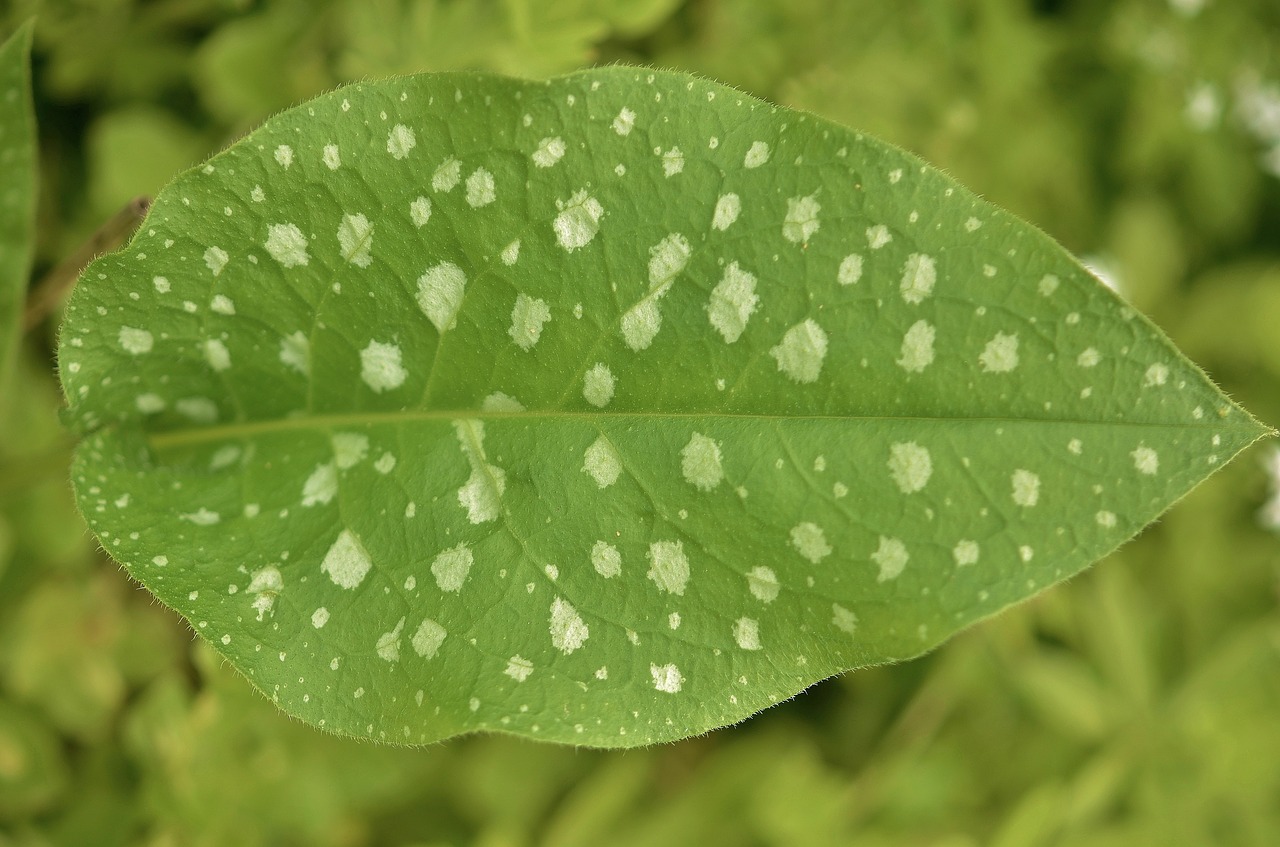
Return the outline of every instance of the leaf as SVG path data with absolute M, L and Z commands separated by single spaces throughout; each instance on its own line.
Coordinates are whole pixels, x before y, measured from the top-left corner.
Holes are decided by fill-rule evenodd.
M 37 166 L 34 110 L 32 105 L 29 57 L 34 23 L 29 21 L 0 46 L 0 171 L 5 175 L 0 194 L 0 398 L 7 394 L 16 350 L 20 336 L 21 321 L 34 245 Z
M 921 654 L 954 632 L 1077 572 L 1128 538 L 1264 431 L 1160 335 L 1046 236 L 983 201 L 908 154 L 837 126 L 686 75 L 613 67 L 539 83 L 468 74 L 427 75 L 347 87 L 285 113 L 163 191 L 131 246 L 90 266 L 70 305 L 59 353 L 71 424 L 83 434 L 72 473 L 82 509 L 104 547 L 287 712 L 333 732 L 423 744 L 470 730 L 499 730 L 578 744 L 628 746 L 677 739 L 740 720 L 836 672 Z

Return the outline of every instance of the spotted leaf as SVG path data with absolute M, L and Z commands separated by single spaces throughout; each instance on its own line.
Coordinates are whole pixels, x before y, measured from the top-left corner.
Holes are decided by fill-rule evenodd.
M 4 174 L 0 192 L 0 394 L 4 393 L 18 338 L 34 242 L 36 184 L 37 172 L 34 112 L 32 108 L 29 57 L 33 25 L 29 22 L 0 46 L 0 173 Z
M 664 742 L 732 723 L 846 669 L 915 656 L 964 627 L 1075 573 L 1134 534 L 1182 494 L 1264 432 L 1163 337 L 1049 239 L 904 152 L 829 123 L 681 74 L 612 67 L 536 84 L 474 74 L 422 76 L 347 87 L 285 113 L 164 190 L 131 246 L 90 266 L 70 306 L 60 354 L 70 420 L 82 435 L 73 475 L 82 509 L 104 547 L 290 714 L 335 732 L 417 744 L 482 729 L 606 747 Z

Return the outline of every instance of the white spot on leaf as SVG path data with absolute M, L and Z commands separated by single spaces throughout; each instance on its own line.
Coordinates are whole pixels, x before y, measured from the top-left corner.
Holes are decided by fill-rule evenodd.
M 662 319 L 658 303 L 687 265 L 692 249 L 687 239 L 681 233 L 671 233 L 651 248 L 648 266 L 650 285 L 649 293 L 639 302 L 622 315 L 621 326 L 624 340 L 631 349 L 638 352 L 648 348 L 661 327 Z
M 304 483 L 302 495 L 302 506 L 307 507 L 327 504 L 332 501 L 338 490 L 338 477 L 333 463 L 321 463 L 315 468 Z
M 411 645 L 417 655 L 422 658 L 428 660 L 434 658 L 447 635 L 447 631 L 439 623 L 427 617 L 419 625 L 411 639 Z
M 436 556 L 431 567 L 431 571 L 440 590 L 455 593 L 460 591 L 474 563 L 473 553 L 466 544 L 460 544 L 441 552 Z
M 334 144 L 328 144 L 323 148 L 322 159 L 325 165 L 331 170 L 337 170 L 341 165 L 341 157 L 338 145 Z
M 733 626 L 733 637 L 740 649 L 751 651 L 760 650 L 762 646 L 759 637 L 759 622 L 754 619 L 744 617 L 738 619 Z
M 837 280 L 840 285 L 846 286 L 858 283 L 863 273 L 863 257 L 859 254 L 849 254 L 842 260 L 837 273 Z
M 496 199 L 496 187 L 493 174 L 483 168 L 479 168 L 468 177 L 466 183 L 466 201 L 472 208 L 480 208 L 493 203 Z
M 268 235 L 264 245 L 269 254 L 285 268 L 304 266 L 310 262 L 307 251 L 308 241 L 299 228 L 290 222 L 285 224 L 273 224 L 268 227 Z
M 619 478 L 622 468 L 620 460 L 614 448 L 604 437 L 600 436 L 585 450 L 583 471 L 589 474 L 601 490 L 614 484 Z
M 379 636 L 375 645 L 375 650 L 379 657 L 388 662 L 398 662 L 400 658 L 401 635 L 406 619 L 402 616 L 392 630 Z
M 893 479 L 902 493 L 909 494 L 922 490 L 928 482 L 933 471 L 931 457 L 927 448 L 921 446 L 915 442 L 891 444 L 888 468 Z
M 273 609 L 276 598 L 284 591 L 284 583 L 280 571 L 275 566 L 269 565 L 255 571 L 252 575 L 247 591 L 254 596 L 251 606 L 256 611 L 256 620 L 261 622 L 267 614 L 273 614 Z
M 135 397 L 135 405 L 138 411 L 143 414 L 156 414 L 162 411 L 166 408 L 166 401 L 158 395 L 153 393 L 145 393 Z
M 754 141 L 745 156 L 743 164 L 746 169 L 753 169 L 761 166 L 768 162 L 771 154 L 769 145 L 763 141 Z
M 213 276 L 218 277 L 229 261 L 229 256 L 225 250 L 215 246 L 208 247 L 203 255 L 203 259 L 207 267 Z
M 617 548 L 601 540 L 594 543 L 591 553 L 591 560 L 593 567 L 599 575 L 609 580 L 621 574 L 621 556 Z
M 663 592 L 682 596 L 689 580 L 690 568 L 688 560 L 683 550 L 682 541 L 656 541 L 650 545 L 647 556 L 651 566 L 646 576 Z
M 551 607 L 549 630 L 553 646 L 565 655 L 569 655 L 582 646 L 589 637 L 589 628 L 571 604 L 560 597 L 556 597 Z
M 756 566 L 745 575 L 750 593 L 758 600 L 767 604 L 773 602 L 779 594 L 780 586 L 775 573 L 771 568 L 764 566 Z
M 446 158 L 434 172 L 432 178 L 432 187 L 434 191 L 442 193 L 449 193 L 456 187 L 461 180 L 461 162 L 455 158 Z
M 828 340 L 825 331 L 812 319 L 807 319 L 788 330 L 779 344 L 770 350 L 770 354 L 776 361 L 778 370 L 795 382 L 803 384 L 810 384 L 818 380 L 827 350 Z
M 567 146 L 561 137 L 549 137 L 541 140 L 531 157 L 535 165 L 540 168 L 548 168 L 554 166 L 566 154 Z
M 407 372 L 402 365 L 402 354 L 399 345 L 372 340 L 360 353 L 361 365 L 361 379 L 375 392 L 380 393 L 400 387 L 407 377 Z
M 880 536 L 879 545 L 876 551 L 871 554 L 871 558 L 879 567 L 878 582 L 884 582 L 898 577 L 909 560 L 909 556 L 904 544 L 899 539 Z
M 820 222 L 818 218 L 821 209 L 816 192 L 811 195 L 787 199 L 787 210 L 782 229 L 782 234 L 787 240 L 797 244 L 805 244 L 820 229 Z
M 359 539 L 349 529 L 344 529 L 328 550 L 321 564 L 321 571 L 327 573 L 333 583 L 344 589 L 354 589 L 362 583 L 372 566 L 370 556 Z
M 583 396 L 586 401 L 597 408 L 603 408 L 612 400 L 615 390 L 615 379 L 611 370 L 604 363 L 597 363 L 584 376 Z
M 710 491 L 720 484 L 724 476 L 721 461 L 722 457 L 719 445 L 711 439 L 696 431 L 681 452 L 681 470 L 685 481 L 702 491 Z
M 501 261 L 507 266 L 512 266 L 516 264 L 519 258 L 521 243 L 521 239 L 516 239 L 507 245 L 500 254 Z
M 224 343 L 217 339 L 206 339 L 201 346 L 206 361 L 214 371 L 219 372 L 227 370 L 231 365 L 230 353 Z
M 1133 460 L 1135 468 L 1137 471 L 1145 475 L 1155 475 L 1159 469 L 1159 461 L 1157 452 L 1153 449 L 1145 446 L 1140 446 L 1130 453 Z
M 986 345 L 983 351 L 979 356 L 979 362 L 986 373 L 1006 373 L 1015 369 L 1019 362 L 1017 335 L 998 332 Z
M 194 512 L 180 515 L 181 519 L 186 520 L 195 525 L 200 526 L 212 526 L 220 523 L 221 518 L 220 514 L 212 511 L 205 507 L 201 507 Z
M 410 205 L 410 215 L 412 222 L 416 228 L 420 228 L 424 226 L 429 222 L 432 212 L 432 204 L 429 198 L 424 196 L 418 196 Z
M 342 256 L 348 262 L 362 268 L 366 268 L 372 263 L 371 250 L 373 235 L 373 224 L 362 214 L 344 214 L 337 231 L 337 236 Z
M 850 610 L 838 604 L 832 603 L 832 623 L 838 629 L 850 635 L 855 635 L 858 621 L 856 614 Z
M 1024 507 L 1034 507 L 1038 502 L 1040 486 L 1040 479 L 1036 473 L 1023 469 L 1017 469 L 1011 476 L 1012 498 L 1017 505 Z
M 954 560 L 957 566 L 967 566 L 975 564 L 979 560 L 980 550 L 979 544 L 975 541 L 966 539 L 958 541 L 952 552 Z
M 918 253 L 912 253 L 907 259 L 903 267 L 900 289 L 904 301 L 910 304 L 919 304 L 931 294 L 936 281 L 936 267 L 933 257 Z
M 456 319 L 461 306 L 467 281 L 466 275 L 460 267 L 450 261 L 443 261 L 427 269 L 417 281 L 417 302 L 420 308 L 440 333 L 453 329 L 456 325 Z
M 662 321 L 660 309 L 654 295 L 649 295 L 626 312 L 621 319 L 621 328 L 624 340 L 632 350 L 638 352 L 648 348 L 660 329 Z
M 741 202 L 739 196 L 734 193 L 727 193 L 720 196 L 716 204 L 713 215 L 712 227 L 716 230 L 723 231 L 737 221 L 741 211 Z
M 534 669 L 533 664 L 528 660 L 518 655 L 510 657 L 506 670 L 503 672 L 517 682 L 523 682 L 531 675 Z
M 889 244 L 892 240 L 892 236 L 887 227 L 887 226 L 881 224 L 870 227 L 866 231 L 866 236 L 870 250 L 878 250 Z
M 526 351 L 530 350 L 538 343 L 544 326 L 551 318 L 550 310 L 546 302 L 540 299 L 531 298 L 522 293 L 517 296 L 511 315 L 511 324 L 508 333 L 516 345 Z
M 660 666 L 651 663 L 650 669 L 654 687 L 658 691 L 672 694 L 679 693 L 685 679 L 675 664 L 667 664 Z
M 416 145 L 416 136 L 413 130 L 402 124 L 396 124 L 389 133 L 386 148 L 388 153 L 397 160 L 404 160 Z
M 337 467 L 342 470 L 347 470 L 364 460 L 367 455 L 369 447 L 369 440 L 367 436 L 360 433 L 340 432 L 334 434 L 331 440 Z
M 919 320 L 912 325 L 904 335 L 900 357 L 896 363 L 909 373 L 920 373 L 933 362 L 935 357 L 934 344 L 936 333 L 935 327 L 925 320 Z
M 677 275 L 684 270 L 692 253 L 692 248 L 687 238 L 682 233 L 671 233 L 651 248 L 648 269 L 651 291 L 664 292 L 672 283 Z
M 631 109 L 623 107 L 612 123 L 612 127 L 617 134 L 624 137 L 630 134 L 634 126 L 636 118 L 636 114 Z
M 525 407 L 515 398 L 502 392 L 494 392 L 483 399 L 481 409 L 486 412 L 517 413 L 525 411 Z
M 740 338 L 759 301 L 759 297 L 755 294 L 756 276 L 740 268 L 737 262 L 731 262 L 726 268 L 721 280 L 713 290 L 707 308 L 710 322 L 727 343 L 734 343 Z
M 802 556 L 813 564 L 817 564 L 833 551 L 826 539 L 824 529 L 812 522 L 803 522 L 793 527 L 790 533 L 790 540 L 792 545 Z
M 683 154 L 678 147 L 673 147 L 662 154 L 662 165 L 665 178 L 670 178 L 682 172 L 685 166 L 685 162 Z
M 572 252 L 583 247 L 592 241 L 599 229 L 599 222 L 604 213 L 604 209 L 594 197 L 589 196 L 585 190 L 579 190 L 563 205 L 557 204 L 561 209 L 553 221 L 553 228 L 560 246 L 568 252 Z
M 496 520 L 500 513 L 502 496 L 505 492 L 506 484 L 505 472 L 501 468 L 487 463 L 484 448 L 484 424 L 477 420 L 460 420 L 454 422 L 454 428 L 463 452 L 472 468 L 467 482 L 458 490 L 458 503 L 466 509 L 471 523 L 477 524 Z
M 178 413 L 196 423 L 211 424 L 218 419 L 219 411 L 217 405 L 207 397 L 189 397 L 177 400 L 174 405 Z
M 279 360 L 284 365 L 295 370 L 304 376 L 309 376 L 310 370 L 310 346 L 309 339 L 299 330 L 280 340 Z
M 146 330 L 127 326 L 121 326 L 117 336 L 118 343 L 123 350 L 132 355 L 139 355 L 148 353 L 153 349 L 154 341 L 152 333 Z

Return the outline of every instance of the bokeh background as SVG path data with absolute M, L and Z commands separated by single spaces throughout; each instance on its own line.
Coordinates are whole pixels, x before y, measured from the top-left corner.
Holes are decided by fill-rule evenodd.
M 25 339 L 20 385 L 0 402 L 0 847 L 20 845 L 336 845 L 900 845 L 1025 847 L 1083 845 L 1280 845 L 1280 453 L 1264 443 L 1204 484 L 1140 537 L 1083 576 L 972 630 L 918 661 L 845 674 L 737 727 L 657 749 L 602 753 L 488 735 L 411 751 L 324 736 L 280 714 L 96 549 L 72 505 L 65 480 L 69 443 L 58 427 L 52 320 Z M 632 62 L 694 71 L 870 132 L 914 151 L 1044 229 L 1087 260 L 1263 421 L 1280 424 L 1280 4 L 1272 0 L 192 0 L 0 0 L 0 35 L 35 13 L 35 78 L 43 170 L 37 274 L 73 249 L 132 196 L 149 193 L 280 109 L 349 80 L 465 67 L 539 78 L 599 63 Z

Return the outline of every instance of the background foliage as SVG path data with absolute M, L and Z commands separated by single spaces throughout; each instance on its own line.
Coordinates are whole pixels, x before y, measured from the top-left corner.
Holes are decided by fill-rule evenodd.
M 18 384 L 0 400 L 0 845 L 511 844 L 681 844 L 1132 845 L 1280 843 L 1280 538 L 1280 462 L 1266 445 L 1201 486 L 1153 529 L 1081 578 L 966 634 L 925 659 L 834 679 L 738 728 L 651 750 L 601 754 L 489 736 L 416 752 L 323 737 L 276 712 L 95 549 L 73 509 L 64 479 L 68 445 L 58 428 L 52 321 L 26 339 Z M 1262 421 L 1280 421 L 1280 29 L 1280 10 L 1271 0 L 913 0 L 894 4 L 821 0 L 273 0 L 12 0 L 0 6 L 0 33 L 37 13 L 35 80 L 44 164 L 38 271 L 68 253 L 134 194 L 147 193 L 283 107 L 347 80 L 422 70 L 478 67 L 537 77 L 605 61 L 641 62 L 699 72 L 868 131 L 912 149 L 1086 256 Z

